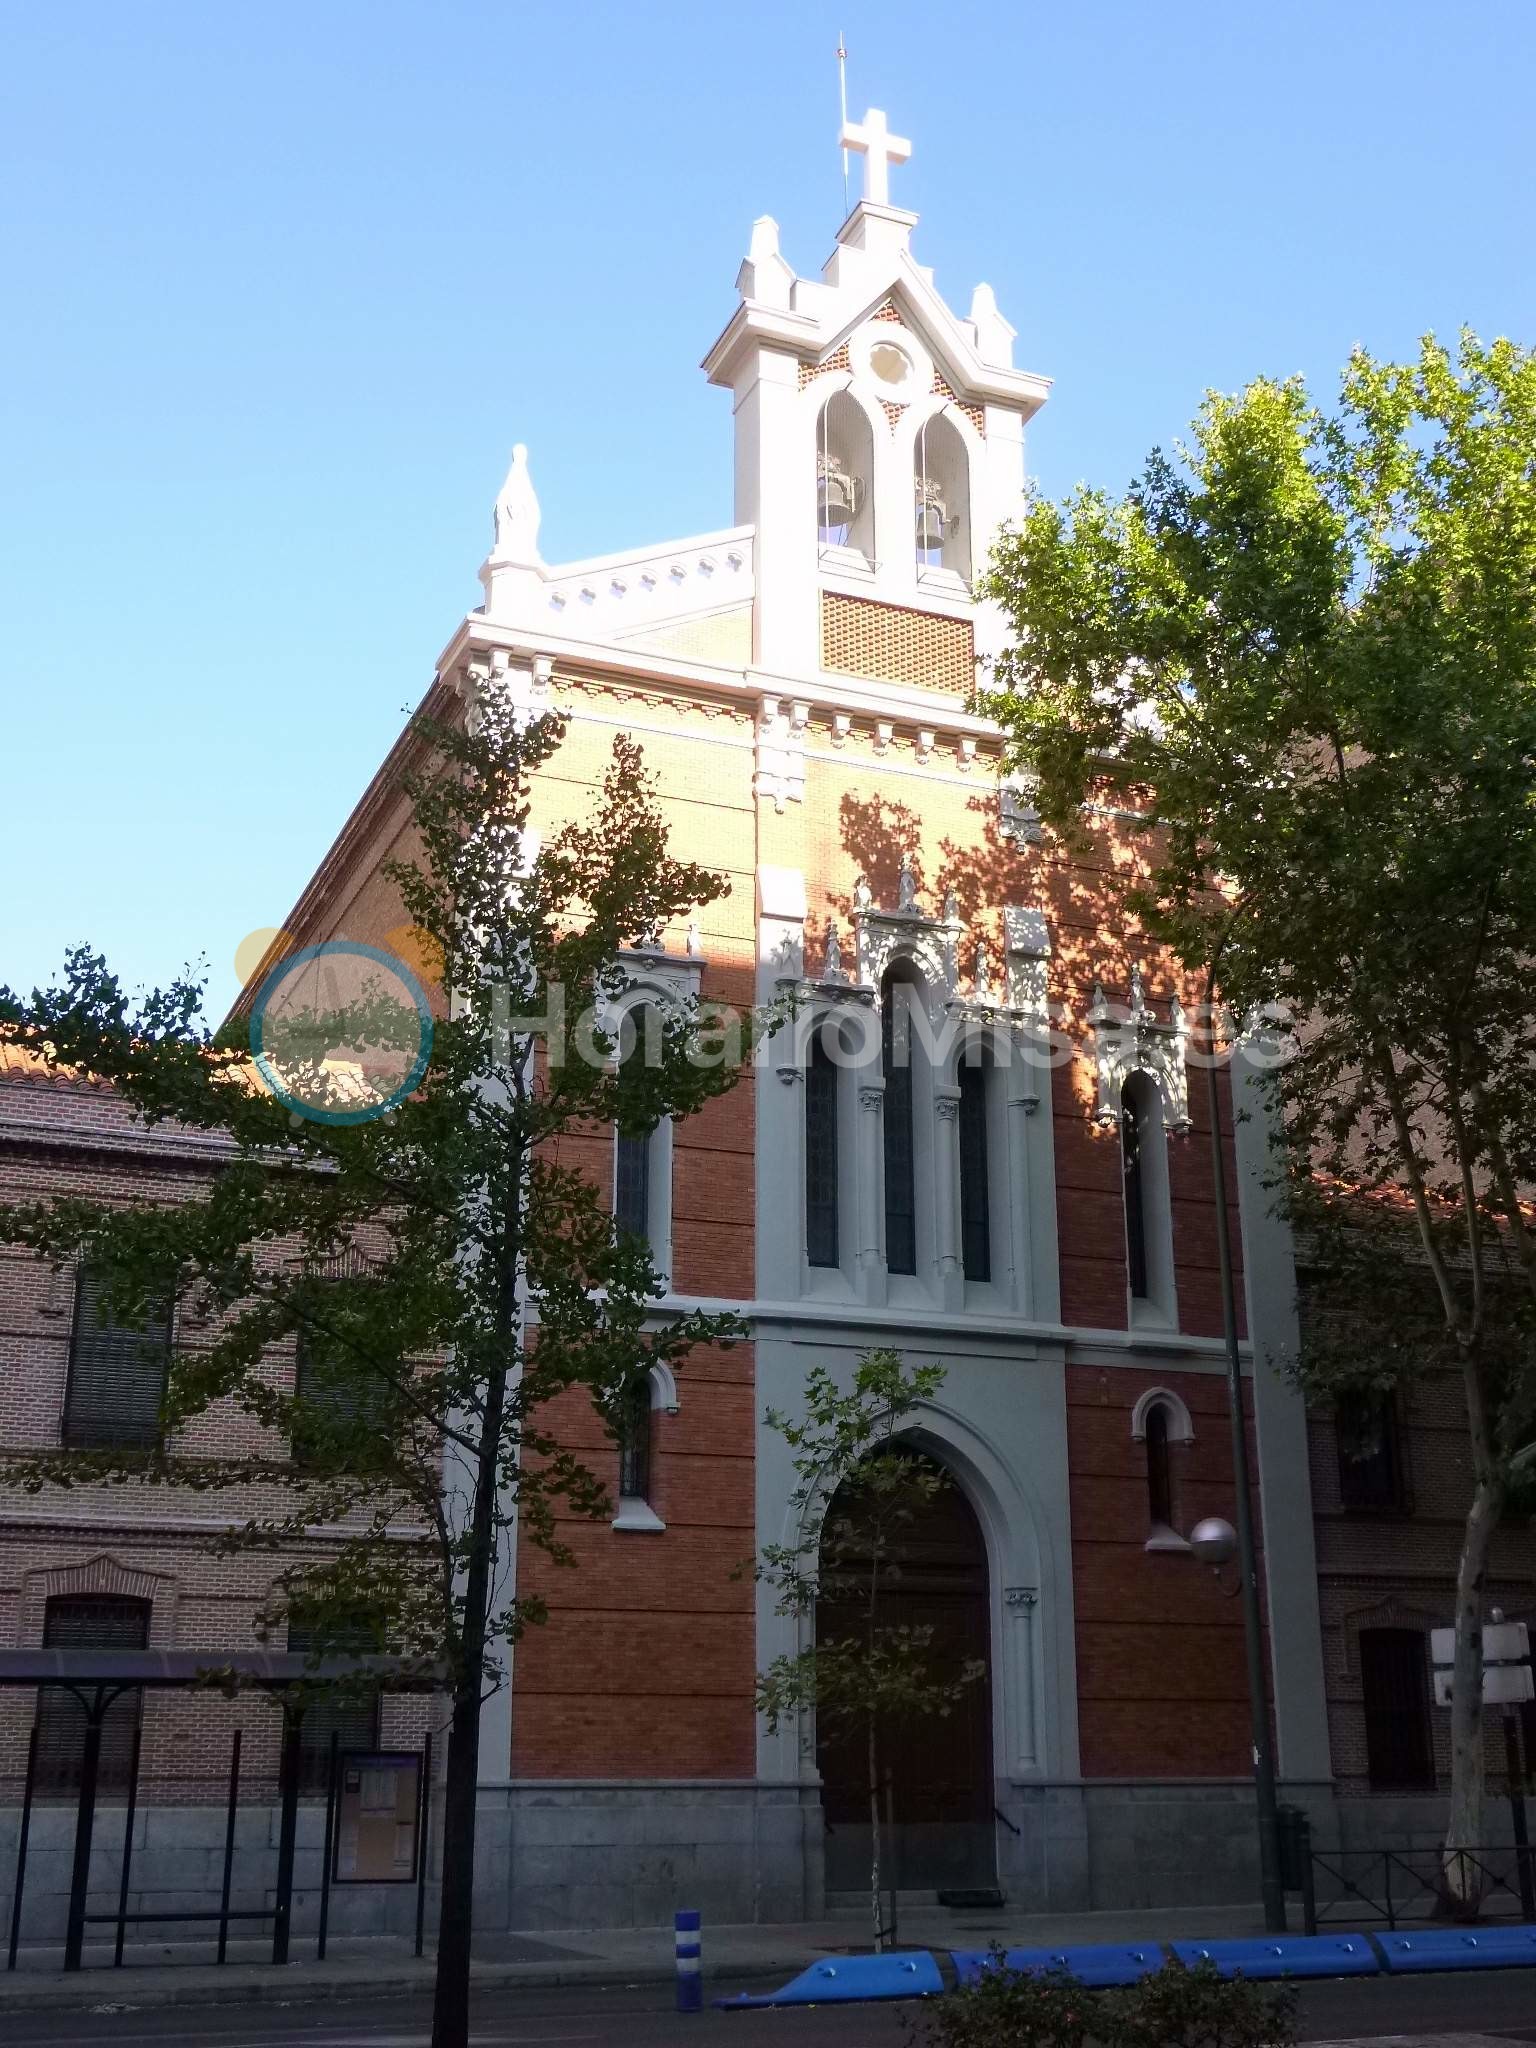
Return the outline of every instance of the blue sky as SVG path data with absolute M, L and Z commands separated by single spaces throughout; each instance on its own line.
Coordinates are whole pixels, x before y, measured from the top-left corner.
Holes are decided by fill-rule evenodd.
M 1054 494 L 1083 479 L 1121 487 L 1150 446 L 1179 432 L 1205 389 L 1298 370 L 1327 387 L 1355 340 L 1387 354 L 1463 324 L 1536 342 L 1530 97 L 1536 13 L 1526 0 L 1445 9 L 1426 0 L 1063 6 L 927 4 L 498 4 L 269 0 L 262 8 L 77 3 L 9 11 L 0 66 L 0 264 L 9 308 L 0 329 L 0 843 L 5 881 L 0 980 L 30 987 L 79 939 L 98 945 L 129 982 L 158 981 L 205 954 L 215 1010 L 234 992 L 234 947 L 252 928 L 280 922 L 430 677 L 433 659 L 478 591 L 492 498 L 515 438 L 529 442 L 551 561 L 730 522 L 729 404 L 696 367 L 733 305 L 732 283 L 753 216 L 771 211 L 798 270 L 818 271 L 842 214 L 834 49 L 845 28 L 852 111 L 876 103 L 915 145 L 892 196 L 922 213 L 915 247 L 957 309 L 983 277 L 1018 330 L 1017 361 L 1057 380 L 1031 441 L 1030 470 Z

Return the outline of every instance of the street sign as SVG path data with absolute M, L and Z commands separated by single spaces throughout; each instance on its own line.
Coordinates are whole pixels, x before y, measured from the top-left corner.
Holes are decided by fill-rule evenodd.
M 1483 1701 L 1485 1705 L 1512 1706 L 1536 1699 L 1536 1694 L 1531 1667 L 1527 1665 L 1484 1666 L 1483 1677 Z M 1452 1671 L 1438 1667 L 1433 1674 L 1436 1706 L 1447 1707 L 1452 1703 Z
M 1524 1622 L 1505 1622 L 1501 1620 L 1485 1624 L 1482 1631 L 1484 1662 L 1492 1665 L 1518 1663 L 1529 1659 L 1529 1630 Z M 1430 1631 L 1432 1661 L 1436 1667 L 1450 1667 L 1454 1662 L 1455 1632 L 1453 1628 L 1437 1628 Z
M 1483 1701 L 1485 1705 L 1514 1706 L 1536 1699 L 1536 1684 L 1529 1660 L 1529 1630 L 1524 1622 L 1505 1622 L 1497 1609 L 1493 1610 L 1497 1618 L 1485 1624 L 1482 1630 L 1483 1670 Z M 1455 1629 L 1439 1628 L 1431 1630 L 1431 1653 L 1434 1666 L 1434 1695 L 1437 1706 L 1450 1706 L 1452 1696 L 1452 1670 L 1455 1654 Z

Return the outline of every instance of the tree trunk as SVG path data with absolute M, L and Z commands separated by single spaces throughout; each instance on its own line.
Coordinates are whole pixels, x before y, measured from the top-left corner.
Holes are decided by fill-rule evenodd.
M 871 1899 L 874 1953 L 884 1952 L 884 1928 L 881 1892 L 881 1831 L 877 1740 L 874 1716 L 870 1715 L 867 1725 L 867 1761 L 871 1831 Z
M 1500 1519 L 1500 1488 L 1485 1478 L 1478 1483 L 1467 1519 L 1458 1567 L 1454 1623 L 1456 1632 L 1451 1709 L 1451 1791 L 1444 1859 L 1445 1880 L 1451 1899 L 1474 1911 L 1484 1886 L 1481 1875 L 1471 1861 L 1457 1852 L 1484 1847 L 1483 1664 L 1481 1642 L 1484 1592 L 1492 1540 Z
M 467 2048 L 469 2033 L 469 1998 L 480 1722 L 480 1688 L 478 1684 L 463 1686 L 455 1700 L 448 1751 L 443 1812 L 443 1861 L 431 2048 Z
M 468 2048 L 470 1971 L 480 1722 L 485 1658 L 496 1553 L 499 1468 L 510 1355 L 517 1326 L 517 1208 L 515 1194 L 503 1230 L 504 1249 L 500 1274 L 496 1360 L 487 1374 L 466 1560 L 458 1673 L 445 1788 L 443 1873 L 431 2048 Z M 513 1176 L 513 1190 L 521 1187 L 520 1176 Z

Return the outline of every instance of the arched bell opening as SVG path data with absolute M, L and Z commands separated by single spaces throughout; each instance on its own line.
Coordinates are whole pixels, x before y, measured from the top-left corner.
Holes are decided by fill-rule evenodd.
M 817 1648 L 867 1640 L 869 1630 L 908 1631 L 921 1643 L 924 1674 L 943 1680 L 973 1673 L 945 1716 L 887 1710 L 874 1720 L 875 1792 L 881 1808 L 883 1883 L 909 1890 L 986 1888 L 996 1883 L 992 1726 L 993 1692 L 988 1559 L 982 1526 L 966 1493 L 950 1469 L 917 1447 L 894 1447 L 938 1483 L 896 1537 L 886 1536 L 879 1554 L 881 1592 L 872 1618 L 866 1587 L 878 1539 L 868 1531 L 857 1475 L 832 1494 L 823 1523 L 816 1625 Z M 815 1745 L 826 1828 L 826 1885 L 830 1892 L 867 1892 L 871 1865 L 870 1724 L 861 1710 L 818 1713 Z
M 844 390 L 833 393 L 822 408 L 818 420 L 816 458 L 817 539 L 823 548 L 851 548 L 862 555 L 872 567 L 874 559 L 873 481 L 874 445 L 870 422 L 857 401 Z
M 943 568 L 969 581 L 971 570 L 969 483 L 969 457 L 960 432 L 941 412 L 922 423 L 914 444 L 914 519 L 917 568 Z

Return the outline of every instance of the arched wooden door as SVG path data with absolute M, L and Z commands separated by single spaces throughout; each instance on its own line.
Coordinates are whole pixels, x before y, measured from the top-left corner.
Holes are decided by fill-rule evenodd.
M 986 1551 L 980 1524 L 959 1484 L 946 1473 L 947 1482 L 903 1535 L 881 1602 L 881 1627 L 919 1627 L 933 1630 L 928 1654 L 937 1669 L 957 1673 L 970 1662 L 984 1667 L 946 1717 L 885 1717 L 878 1730 L 883 1812 L 893 1817 L 883 1845 L 885 1877 L 903 1890 L 971 1889 L 996 1883 L 990 1618 Z M 826 1829 L 826 1881 L 829 1891 L 867 1892 L 870 1872 L 867 1730 L 848 1724 L 818 1724 L 817 1756 Z M 818 1601 L 816 1620 L 818 1642 L 850 1634 L 862 1619 L 850 1597 Z M 828 1524 L 838 1515 L 838 1495 L 828 1507 Z

